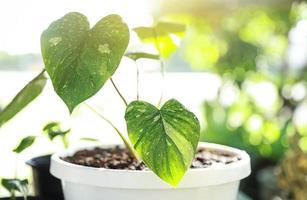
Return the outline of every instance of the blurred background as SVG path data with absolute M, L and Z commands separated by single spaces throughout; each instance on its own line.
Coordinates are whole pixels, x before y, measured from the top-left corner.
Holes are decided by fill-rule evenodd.
M 159 21 L 166 21 L 186 25 L 185 33 L 179 36 L 173 35 L 164 39 L 164 59 L 167 73 L 162 87 L 159 71 L 159 63 L 155 61 L 141 60 L 138 64 L 140 68 L 140 97 L 154 103 L 158 101 L 161 88 L 165 88 L 164 100 L 174 97 L 180 100 L 197 114 L 202 124 L 202 140 L 237 147 L 245 150 L 252 156 L 253 174 L 242 182 L 241 191 L 246 195 L 246 199 L 275 200 L 291 199 L 306 200 L 307 182 L 307 2 L 286 0 L 156 0 L 76 0 L 72 1 L 68 0 L 1 0 L 0 8 L 0 109 L 7 105 L 17 92 L 44 67 L 40 53 L 40 34 L 53 21 L 71 11 L 81 12 L 88 17 L 92 25 L 103 16 L 112 13 L 120 14 L 128 24 L 131 29 L 140 26 L 150 26 Z M 62 102 L 53 91 L 49 82 L 47 88 L 40 97 L 11 121 L 0 129 L 0 177 L 10 177 L 17 173 L 22 177 L 29 177 L 30 170 L 22 163 L 32 157 L 56 151 L 62 148 L 60 142 L 51 143 L 43 137 L 30 149 L 23 154 L 16 156 L 11 151 L 24 135 L 41 135 L 41 129 L 48 121 L 60 121 L 64 127 L 73 129 L 68 138 L 73 145 L 85 145 L 77 138 L 84 137 L 98 138 L 103 143 L 116 143 L 120 141 L 110 127 L 85 108 L 80 105 L 70 118 L 67 110 Z M 98 108 L 125 131 L 125 127 L 123 119 L 124 107 L 109 83 L 88 103 Z M 128 59 L 124 58 L 114 78 L 125 96 L 130 100 L 135 99 L 136 73 L 134 63 Z M 142 45 L 135 33 L 131 32 L 130 50 L 138 49 Z M 0 187 L 0 196 L 6 193 Z M 155 51 L 145 45 L 149 51 Z

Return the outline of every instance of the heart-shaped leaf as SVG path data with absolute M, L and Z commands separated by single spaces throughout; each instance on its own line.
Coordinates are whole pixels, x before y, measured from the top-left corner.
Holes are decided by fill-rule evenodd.
M 199 121 L 193 113 L 189 111 L 181 104 L 176 100 L 173 99 L 166 102 L 160 110 L 154 106 L 146 102 L 140 101 L 135 101 L 129 104 L 126 111 L 125 117 L 127 125 L 129 137 L 135 148 L 147 166 L 162 179 L 172 185 L 177 186 L 188 168 L 189 168 L 195 154 L 200 135 L 200 128 Z
M 24 151 L 24 150 L 28 148 L 35 142 L 36 136 L 28 136 L 24 138 L 23 138 L 19 144 L 13 151 L 16 153 L 20 153 Z
M 167 58 L 176 50 L 178 45 L 175 40 L 180 38 L 184 35 L 185 29 L 186 28 L 184 25 L 180 24 L 165 22 L 158 22 L 155 26 L 151 27 L 137 27 L 133 29 L 141 40 L 146 43 L 150 43 L 154 45 L 157 50 L 158 50 L 160 55 L 165 58 Z
M 40 94 L 43 90 L 46 84 L 46 78 L 44 74 L 44 72 L 42 72 L 37 76 L 24 87 L 14 98 L 4 109 L 4 110 L 0 112 L 0 127 L 11 119 L 24 108 Z
M 41 37 L 41 48 L 45 67 L 52 81 L 55 91 L 64 101 L 71 112 L 79 104 L 97 93 L 108 79 L 113 75 L 116 70 L 127 47 L 129 40 L 129 31 L 127 26 L 118 15 L 110 15 L 103 18 L 91 29 L 88 20 L 83 14 L 73 12 L 68 14 L 51 24 L 48 29 L 44 31 Z

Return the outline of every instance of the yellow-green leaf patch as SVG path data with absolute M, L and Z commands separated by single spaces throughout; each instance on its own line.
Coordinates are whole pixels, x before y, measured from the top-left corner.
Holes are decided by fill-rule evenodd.
M 166 22 L 158 22 L 155 26 L 151 27 L 137 27 L 133 29 L 136 32 L 138 36 L 143 42 L 153 44 L 157 50 L 158 50 L 160 55 L 165 58 L 167 58 L 176 50 L 178 45 L 175 40 L 176 40 L 175 37 L 180 38 L 184 35 L 185 30 L 185 26 L 181 24 Z

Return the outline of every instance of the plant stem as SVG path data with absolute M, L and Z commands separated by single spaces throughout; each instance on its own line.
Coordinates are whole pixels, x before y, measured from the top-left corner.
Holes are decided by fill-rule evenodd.
M 11 193 L 11 198 L 9 199 L 13 200 L 16 200 L 15 192 L 13 190 Z
M 15 152 L 14 157 L 14 164 L 15 162 L 14 169 L 14 178 L 17 179 L 18 175 L 18 156 Z
M 160 105 L 161 105 L 164 93 L 164 88 L 165 90 L 164 86 L 165 78 L 165 68 L 163 60 L 161 56 L 161 51 L 159 43 L 158 36 L 155 29 L 152 31 L 154 32 L 155 44 L 157 50 L 159 54 L 160 67 L 160 71 L 162 79 L 162 85 L 160 97 L 158 103 L 158 107 L 160 107 Z
M 134 157 L 138 160 L 139 160 L 139 159 L 134 149 L 129 142 L 120 131 L 112 122 L 96 110 L 86 103 L 83 104 L 85 105 L 98 116 L 108 123 L 117 133 L 123 141 L 126 146 L 130 151 Z
M 69 147 L 69 143 L 66 137 L 67 136 L 62 136 L 62 141 L 65 149 L 67 149 Z
M 164 67 L 164 63 L 162 59 L 161 58 L 160 56 L 160 66 L 162 79 L 162 83 L 161 94 L 158 102 L 158 106 L 159 108 L 161 104 L 163 99 L 164 93 L 165 88 L 164 87 L 165 78 Z
M 127 102 L 117 87 L 114 82 L 112 78 L 110 78 L 112 84 L 119 95 L 123 101 L 126 106 L 128 106 L 128 103 Z
M 137 62 L 135 61 L 136 68 L 137 72 L 137 100 L 139 100 L 139 68 Z

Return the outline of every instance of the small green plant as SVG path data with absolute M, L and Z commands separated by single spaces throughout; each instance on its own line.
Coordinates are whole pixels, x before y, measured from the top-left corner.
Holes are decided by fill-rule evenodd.
M 51 122 L 47 124 L 43 127 L 43 132 L 47 135 L 50 141 L 53 141 L 55 138 L 60 137 L 62 141 L 64 147 L 67 148 L 69 147 L 69 143 L 67 137 L 68 134 L 70 133 L 71 129 L 63 130 L 61 127 L 59 122 Z
M 21 193 L 24 199 L 25 200 L 27 200 L 28 192 L 29 194 L 28 187 L 28 180 L 26 179 L 18 179 L 17 176 L 17 172 L 16 170 L 15 174 L 16 177 L 12 179 L 1 179 L 1 184 L 10 194 L 10 198 L 11 200 L 15 200 L 16 198 L 16 193 Z M 30 136 L 23 138 L 19 144 L 14 148 L 13 152 L 17 155 L 18 155 L 24 151 L 28 148 L 33 144 L 35 140 L 35 136 Z
M 106 118 L 86 103 L 83 103 L 95 112 L 113 127 L 136 158 L 140 159 L 156 174 L 162 179 L 173 186 L 177 186 L 192 162 L 200 136 L 200 127 L 199 122 L 195 115 L 184 107 L 180 102 L 174 99 L 169 99 L 161 107 L 163 92 L 157 106 L 141 100 L 137 96 L 136 100 L 128 103 L 118 89 L 112 78 L 125 52 L 129 42 L 129 28 L 119 15 L 110 15 L 103 18 L 91 28 L 87 19 L 83 14 L 73 12 L 68 14 L 52 23 L 41 35 L 41 49 L 45 67 L 40 75 L 30 82 L 0 114 L 0 126 L 10 119 L 36 97 L 40 94 L 46 84 L 46 71 L 52 82 L 55 91 L 68 107 L 70 114 L 80 104 L 96 94 L 109 79 L 126 106 L 125 118 L 130 141 Z M 184 26 L 170 23 L 159 23 L 152 27 L 141 27 L 134 29 L 142 41 L 152 43 L 156 47 L 158 55 L 141 52 L 125 54 L 130 58 L 136 61 L 140 58 L 160 59 L 162 76 L 164 69 L 163 58 L 169 56 L 176 46 L 172 39 L 171 35 L 182 34 Z M 50 130 L 48 126 L 45 130 Z
M 26 179 L 22 180 L 18 179 L 3 179 L 1 180 L 1 184 L 10 194 L 10 198 L 11 200 L 15 200 L 16 198 L 16 193 L 18 192 L 22 194 L 24 199 L 25 200 L 27 200 L 28 190 L 28 180 Z
M 44 134 L 48 137 L 50 141 L 52 141 L 56 138 L 61 138 L 63 145 L 67 149 L 69 145 L 68 141 L 67 136 L 70 131 L 70 129 L 64 130 L 61 127 L 59 122 L 52 122 L 54 121 L 47 123 L 43 128 L 42 130 Z M 39 135 L 40 136 L 30 135 L 32 136 L 27 136 L 23 138 L 19 144 L 13 151 L 18 154 L 19 153 L 32 146 L 38 137 L 42 137 Z
M 27 200 L 28 190 L 28 182 L 27 178 L 22 180 L 17 178 L 12 178 L 14 179 L 3 179 L 1 180 L 1 184 L 10 194 L 12 200 L 16 200 L 16 193 L 18 192 L 22 194 L 25 200 Z M 67 134 L 71 131 L 69 130 L 71 129 L 65 130 L 62 129 L 59 122 L 50 122 L 43 127 L 43 132 L 52 142 L 55 138 L 59 137 L 61 138 L 64 146 L 66 149 L 68 146 Z M 13 149 L 13 152 L 17 155 L 18 155 L 33 145 L 38 136 L 28 136 L 23 138 L 22 138 L 18 145 Z M 94 141 L 94 139 L 89 138 L 86 140 Z

